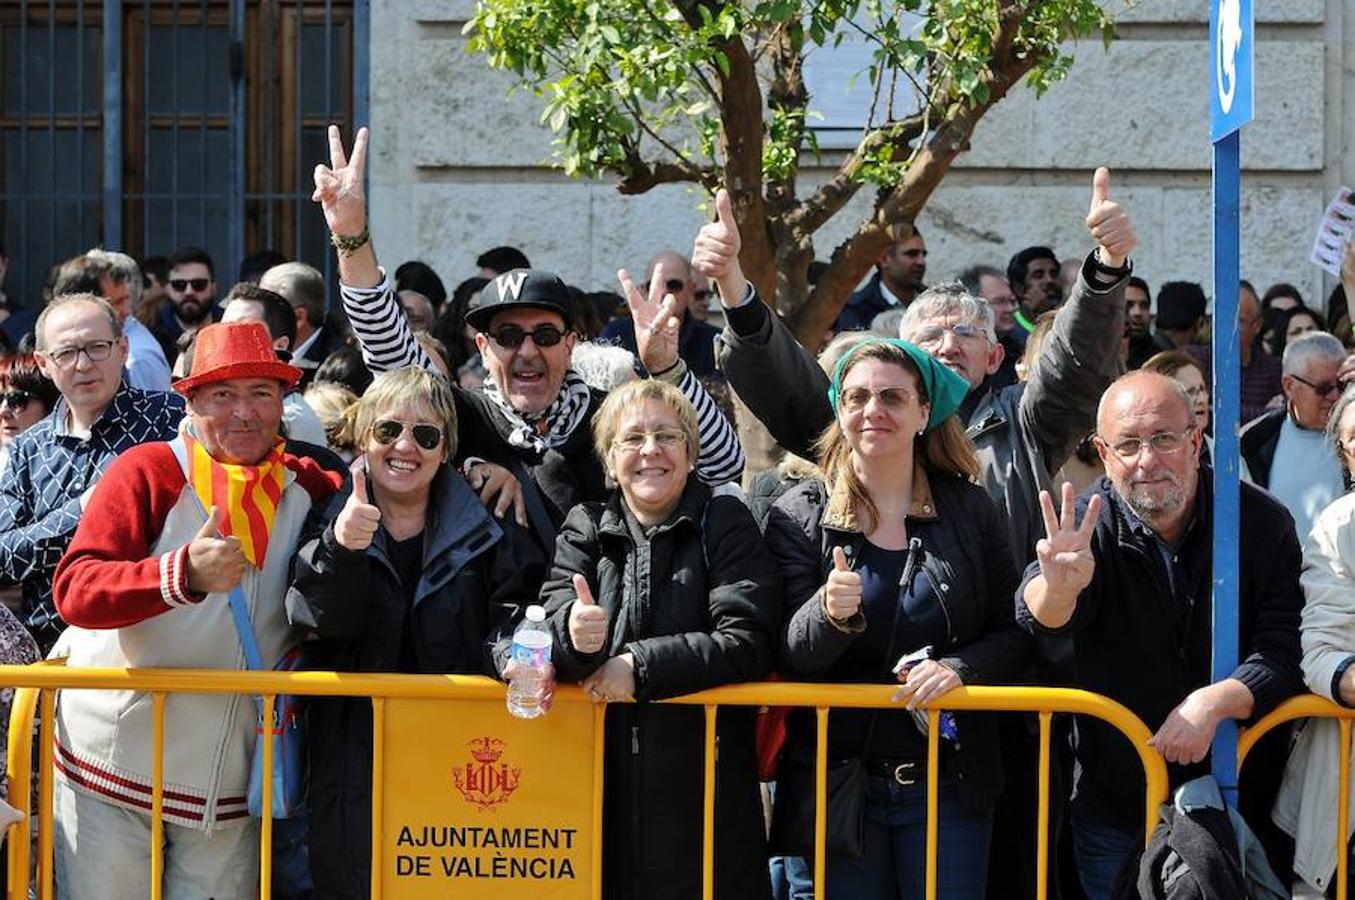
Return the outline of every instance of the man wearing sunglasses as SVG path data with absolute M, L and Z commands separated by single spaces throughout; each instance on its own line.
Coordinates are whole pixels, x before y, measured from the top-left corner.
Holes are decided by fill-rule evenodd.
M 37 320 L 35 336 L 38 365 L 61 393 L 53 412 L 15 439 L 10 448 L 10 462 L 0 481 L 0 580 L 23 584 L 24 598 L 20 615 L 45 654 L 65 627 L 53 604 L 51 581 L 54 570 L 80 520 L 85 497 L 117 455 L 139 443 L 172 438 L 184 411 L 183 399 L 169 393 L 145 391 L 129 386 L 123 379 L 127 345 L 118 314 L 103 298 L 90 294 L 59 295 L 47 305 Z
M 466 315 L 488 373 L 483 392 L 454 391 L 458 415 L 458 459 L 464 465 L 477 460 L 492 462 L 513 472 L 522 487 L 532 533 L 547 552 L 553 551 L 555 531 L 571 508 L 579 502 L 606 498 L 605 471 L 594 449 L 589 423 L 605 395 L 588 387 L 569 364 L 575 341 L 570 293 L 558 276 L 536 269 L 514 269 L 496 276 L 482 291 L 480 305 Z M 349 158 L 336 126 L 329 127 L 331 164 L 315 167 L 313 200 L 321 204 L 337 252 L 343 301 L 368 366 L 375 372 L 411 365 L 434 369 L 433 362 L 415 338 L 392 292 L 390 279 L 377 263 L 369 232 L 363 189 L 368 132 L 360 129 Z M 745 460 L 734 430 L 678 354 L 680 309 L 674 296 L 666 296 L 666 273 L 657 265 L 647 293 L 640 292 L 626 272 L 619 272 L 636 327 L 638 355 L 651 374 L 676 384 L 697 410 L 700 441 L 695 474 L 710 485 L 738 480 Z
M 202 248 L 187 246 L 176 250 L 169 260 L 169 278 L 166 288 L 170 303 L 165 306 L 153 331 L 171 365 L 178 356 L 178 341 L 185 331 L 192 331 L 211 320 L 216 311 L 214 306 L 216 289 L 213 260 Z
M 696 301 L 697 284 L 688 260 L 682 255 L 666 249 L 649 261 L 646 272 L 646 280 L 639 288 L 647 293 L 653 286 L 654 272 L 663 272 L 663 292 L 674 297 L 681 321 L 678 337 L 678 354 L 691 372 L 702 378 L 716 373 L 715 342 L 720 330 L 690 313 Z M 616 343 L 633 353 L 637 353 L 635 322 L 631 317 L 621 316 L 608 323 L 600 337 L 601 342 Z
M 1338 339 L 1326 333 L 1308 333 L 1289 343 L 1282 357 L 1284 407 L 1265 414 L 1246 425 L 1240 436 L 1240 449 L 1253 482 L 1273 494 L 1293 515 L 1299 535 L 1307 536 L 1318 513 L 1345 491 L 1341 467 L 1334 446 L 1325 431 L 1332 408 L 1343 390 L 1338 375 L 1347 353 Z
M 311 513 L 332 498 L 343 477 L 286 452 L 279 431 L 283 393 L 297 384 L 302 372 L 277 358 L 271 337 L 262 322 L 206 325 L 194 342 L 192 374 L 173 385 L 189 406 L 185 428 L 169 440 L 148 443 L 117 459 L 92 493 L 89 508 L 54 576 L 55 602 L 70 626 L 61 642 L 72 666 L 244 668 L 247 629 L 264 667 L 272 667 L 297 640 L 283 606 L 302 529 Z M 138 897 L 150 893 L 149 798 L 153 789 L 151 703 L 133 691 L 64 694 L 57 723 L 56 846 L 58 877 L 69 897 Z M 163 766 L 166 865 L 162 884 L 165 896 L 246 897 L 258 883 L 258 820 L 247 815 L 246 801 L 258 714 L 249 698 L 197 695 L 178 698 L 166 708 Z

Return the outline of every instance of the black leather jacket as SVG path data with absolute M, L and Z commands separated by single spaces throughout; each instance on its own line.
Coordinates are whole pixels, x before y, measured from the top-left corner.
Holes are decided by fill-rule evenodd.
M 945 614 L 948 635 L 936 656 L 969 684 L 1014 683 L 1029 659 L 1032 642 L 1015 624 L 1011 594 L 1018 577 L 1007 546 L 1003 516 L 981 488 L 958 477 L 934 474 L 914 480 L 914 506 L 907 520 L 908 534 L 922 542 L 916 570 L 924 575 L 901 590 L 928 590 Z M 832 547 L 843 546 L 852 561 L 858 558 L 866 537 L 850 523 L 824 523 L 829 494 L 821 481 L 807 481 L 788 491 L 774 506 L 767 523 L 767 543 L 785 578 L 785 619 L 780 650 L 780 673 L 789 680 L 895 683 L 896 678 L 883 657 L 868 670 L 842 662 L 845 649 L 870 628 L 889 628 L 885 622 L 850 621 L 846 631 L 829 621 L 818 593 L 833 566 Z M 1003 786 L 995 719 L 986 713 L 957 715 L 960 742 L 952 751 L 947 745 L 947 767 L 957 775 L 965 801 L 977 812 L 991 809 Z M 860 756 L 869 711 L 835 711 L 830 718 L 830 757 Z M 899 736 L 915 728 L 907 711 L 881 712 L 868 755 L 888 759 Z M 812 759 L 814 736 L 812 716 L 794 712 L 789 719 L 786 752 L 799 759 Z

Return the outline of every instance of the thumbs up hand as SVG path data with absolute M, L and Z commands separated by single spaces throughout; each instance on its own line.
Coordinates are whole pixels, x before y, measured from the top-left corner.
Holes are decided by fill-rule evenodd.
M 208 512 L 207 520 L 200 528 L 189 544 L 186 564 L 186 575 L 188 587 L 191 591 L 202 594 L 229 591 L 240 582 L 247 562 L 237 536 L 222 537 L 219 524 L 221 515 L 214 505 Z
M 747 283 L 739 263 L 739 254 L 741 247 L 741 238 L 728 192 L 722 188 L 717 193 L 715 199 L 717 219 L 701 228 L 695 241 L 692 256 L 692 268 L 702 275 L 715 279 L 720 289 L 721 301 L 727 306 L 737 306 L 745 295 Z
M 349 497 L 334 523 L 335 538 L 339 545 L 351 551 L 363 551 L 370 545 L 381 520 L 380 510 L 369 502 L 365 473 L 360 461 L 356 461 L 351 468 L 353 487 Z
M 1117 269 L 1124 265 L 1129 255 L 1139 244 L 1128 214 L 1120 204 L 1111 200 L 1109 196 L 1110 173 L 1106 167 L 1099 167 L 1094 174 L 1092 197 L 1086 223 L 1089 230 L 1098 243 L 1098 256 L 1103 265 Z
M 825 610 L 830 618 L 838 622 L 845 622 L 855 616 L 860 610 L 862 598 L 862 580 L 860 574 L 851 570 L 844 551 L 840 545 L 833 548 L 834 568 L 829 574 L 823 590 L 823 602 Z
M 608 632 L 609 616 L 606 610 L 598 606 L 586 578 L 581 574 L 575 573 L 572 578 L 576 595 L 576 599 L 571 606 L 568 622 L 568 628 L 571 642 L 578 652 L 587 654 L 596 653 L 604 647 Z

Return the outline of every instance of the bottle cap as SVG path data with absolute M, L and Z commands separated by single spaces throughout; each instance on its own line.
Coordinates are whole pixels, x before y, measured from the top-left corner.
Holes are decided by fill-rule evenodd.
M 526 609 L 525 617 L 528 621 L 535 622 L 543 622 L 545 618 L 545 612 L 544 607 L 537 605 L 531 605 Z

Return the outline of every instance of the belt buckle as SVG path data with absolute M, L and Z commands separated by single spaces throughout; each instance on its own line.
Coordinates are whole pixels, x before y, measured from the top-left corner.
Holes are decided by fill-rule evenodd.
M 912 762 L 905 762 L 895 766 L 892 777 L 894 781 L 901 786 L 910 786 L 916 784 L 916 778 L 910 777 L 916 767 L 916 763 Z

